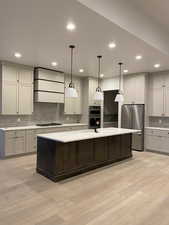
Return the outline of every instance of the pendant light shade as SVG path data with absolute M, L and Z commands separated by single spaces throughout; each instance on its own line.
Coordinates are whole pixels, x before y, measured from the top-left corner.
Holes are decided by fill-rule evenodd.
M 76 89 L 71 87 L 69 87 L 65 89 L 65 96 L 69 98 L 77 98 L 78 96 Z
M 124 102 L 124 98 L 123 94 L 118 93 L 116 96 L 115 101 L 116 102 L 124 103 L 122 102 Z
M 72 98 L 77 98 L 78 96 L 78 94 L 74 86 L 74 84 L 72 80 L 73 63 L 73 51 L 75 47 L 74 45 L 70 45 L 69 47 L 71 50 L 71 83 L 70 81 L 69 85 L 65 90 L 65 97 Z
M 95 98 L 93 99 L 97 100 L 101 100 L 99 101 L 103 100 L 103 92 L 101 91 L 102 90 L 97 88 L 95 94 Z
M 122 87 L 121 89 L 122 75 L 122 67 L 123 63 L 121 61 L 119 64 L 120 69 L 120 73 L 119 88 L 119 93 L 116 95 L 115 102 L 123 103 L 124 101 L 124 97 L 122 93 L 122 89 L 121 91 Z
M 98 88 L 97 86 L 94 98 L 96 100 L 102 101 L 103 99 L 103 93 L 100 86 L 99 87 L 100 75 L 100 61 L 102 57 L 103 56 L 97 56 L 98 60 Z

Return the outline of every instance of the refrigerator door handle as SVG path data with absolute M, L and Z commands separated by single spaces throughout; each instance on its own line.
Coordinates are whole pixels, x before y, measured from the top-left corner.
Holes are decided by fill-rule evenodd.
M 137 135 L 141 136 L 142 134 L 143 133 L 140 132 L 136 133 Z

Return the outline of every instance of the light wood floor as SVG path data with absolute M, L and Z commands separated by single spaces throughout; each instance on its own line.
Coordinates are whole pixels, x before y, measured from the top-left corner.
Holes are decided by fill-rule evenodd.
M 162 155 L 145 152 L 144 153 L 134 152 L 134 156 L 132 160 L 126 161 L 107 168 L 96 170 L 93 172 L 64 181 L 58 183 L 54 183 L 35 172 L 35 167 L 36 157 L 33 155 L 12 159 L 0 160 L 0 225 L 92 225 L 169 225 L 169 156 Z

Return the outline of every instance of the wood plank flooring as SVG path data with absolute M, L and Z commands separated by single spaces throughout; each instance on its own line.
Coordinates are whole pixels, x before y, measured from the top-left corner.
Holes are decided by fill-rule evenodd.
M 134 156 L 132 160 L 128 160 L 109 167 L 99 169 L 80 176 L 56 183 L 49 180 L 35 172 L 36 156 L 32 155 L 0 161 L 0 225 L 169 225 L 169 156 L 160 155 L 148 152 L 134 152 Z

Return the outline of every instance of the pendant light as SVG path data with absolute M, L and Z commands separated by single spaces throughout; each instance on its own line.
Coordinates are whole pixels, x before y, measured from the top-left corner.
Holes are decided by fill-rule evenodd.
M 77 92 L 74 86 L 74 84 L 72 80 L 73 63 L 73 51 L 75 47 L 74 45 L 70 45 L 69 47 L 71 51 L 71 80 L 68 87 L 65 89 L 65 96 L 69 98 L 77 98 L 78 96 Z
M 98 87 L 96 89 L 95 95 L 94 99 L 97 100 L 101 100 L 99 101 L 103 100 L 103 93 L 100 86 L 100 61 L 102 57 L 103 56 L 97 56 L 98 60 Z
M 124 96 L 123 96 L 121 84 L 122 80 L 122 67 L 123 63 L 121 62 L 118 63 L 118 64 L 120 68 L 120 74 L 119 87 L 119 91 L 117 95 L 116 94 L 115 102 L 123 103 L 124 101 Z

